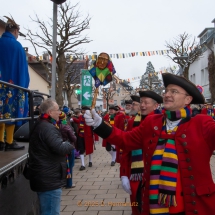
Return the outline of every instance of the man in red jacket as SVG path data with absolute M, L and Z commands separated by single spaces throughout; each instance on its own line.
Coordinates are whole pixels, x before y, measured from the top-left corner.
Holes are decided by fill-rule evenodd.
M 115 126 L 123 131 L 125 131 L 127 128 L 128 120 L 131 119 L 132 115 L 131 117 L 130 112 L 132 108 L 132 102 L 134 101 L 130 100 L 125 100 L 125 114 L 121 113 L 116 116 L 115 119 Z M 116 146 L 116 162 L 119 163 L 120 163 L 121 158 L 122 154 L 122 149 L 120 149 L 120 148 Z
M 112 143 L 108 142 L 107 141 L 103 139 L 102 146 L 106 148 L 106 150 L 111 156 L 111 166 L 115 166 L 116 154 L 115 144 L 114 146 Z M 109 107 L 109 113 L 104 116 L 103 120 L 108 123 L 112 126 L 115 126 L 115 123 L 116 113 L 118 109 L 118 107 L 112 105 L 112 106 Z
M 86 110 L 90 110 L 90 108 L 86 106 L 83 106 L 81 110 L 82 114 L 83 115 L 80 115 L 78 119 L 76 118 L 75 117 L 70 120 L 73 121 L 77 124 L 78 124 L 78 131 L 77 146 L 77 150 L 78 150 L 80 155 L 81 163 L 80 171 L 85 170 L 84 153 L 87 155 L 89 155 L 89 163 L 88 167 L 92 167 L 92 156 L 94 143 L 93 134 L 91 127 L 87 126 L 85 122 L 85 120 L 83 116 Z
M 215 111 L 213 107 L 213 104 L 210 102 L 208 102 L 206 108 L 203 108 L 201 112 L 201 114 L 204 114 L 210 116 L 214 119 L 215 119 Z
M 134 150 L 139 148 L 143 148 L 144 166 L 144 174 L 142 184 L 142 201 L 140 206 L 142 215 L 158 215 L 163 214 L 168 215 L 215 214 L 215 186 L 211 172 L 210 164 L 210 160 L 212 153 L 215 149 L 215 121 L 209 116 L 199 114 L 191 118 L 191 112 L 189 108 L 189 104 L 204 104 L 204 98 L 195 85 L 191 82 L 183 77 L 167 73 L 162 74 L 165 90 L 163 96 L 163 103 L 164 107 L 163 114 L 156 114 L 147 117 L 141 125 L 129 132 L 125 132 L 104 123 L 100 117 L 96 115 L 95 111 L 92 111 L 93 118 L 87 111 L 84 117 L 87 124 L 93 126 L 95 132 L 108 141 L 112 141 L 117 145 L 128 150 Z
M 143 160 L 142 149 L 136 149 L 138 150 L 127 151 L 123 151 L 121 160 L 120 165 L 120 175 L 123 189 L 129 194 L 130 194 L 130 198 L 132 210 L 132 215 L 139 215 L 140 213 L 137 206 L 134 202 L 140 202 L 142 197 L 137 195 L 138 187 L 142 181 L 144 166 Z M 150 115 L 160 113 L 157 108 L 159 104 L 163 102 L 163 98 L 159 95 L 152 91 L 139 91 L 140 96 L 131 96 L 133 101 L 132 108 L 130 112 L 133 116 L 128 122 L 127 130 L 125 131 L 130 131 L 134 128 L 140 125 L 147 116 Z

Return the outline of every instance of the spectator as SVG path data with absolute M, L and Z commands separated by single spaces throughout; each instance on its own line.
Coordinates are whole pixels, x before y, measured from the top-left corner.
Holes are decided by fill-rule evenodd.
M 66 156 L 67 160 L 67 183 L 66 188 L 74 188 L 75 186 L 72 179 L 73 174 L 73 170 L 75 158 L 74 150 L 75 150 L 76 137 L 74 133 L 74 132 L 71 127 L 68 123 L 67 121 L 67 117 L 65 113 L 63 112 L 61 112 L 58 123 L 59 127 L 60 130 L 63 138 L 63 141 L 68 141 L 73 147 L 73 148 L 70 153 Z
M 201 113 L 201 111 L 199 105 L 191 105 L 192 113 L 192 117 L 196 116 L 196 115 Z
M 61 199 L 62 187 L 65 186 L 66 180 L 67 167 L 66 160 L 66 155 L 70 153 L 73 147 L 69 142 L 63 142 L 63 140 L 59 129 L 57 125 L 57 121 L 59 120 L 59 116 L 60 112 L 58 104 L 52 99 L 48 99 L 41 103 L 40 108 L 40 112 L 41 114 L 38 120 L 35 124 L 30 134 L 29 151 L 30 180 L 30 185 L 32 190 L 36 192 L 38 196 L 40 205 L 40 215 L 60 215 L 60 203 Z
M 25 51 L 22 46 L 17 40 L 19 33 L 20 26 L 11 18 L 6 17 L 8 20 L 6 26 L 5 32 L 0 38 L 0 80 L 26 88 L 28 88 L 30 79 L 29 77 L 28 68 Z M 27 117 L 28 111 L 28 98 L 27 93 L 20 90 L 9 87 L 3 85 L 0 89 L 0 113 L 1 119 L 20 118 Z M 5 151 L 12 150 L 19 150 L 24 149 L 24 146 L 19 146 L 13 139 L 14 132 L 15 126 L 21 126 L 23 121 L 19 121 L 14 123 L 15 122 L 0 123 L 0 151 L 5 150 Z M 6 142 L 4 139 L 4 134 L 6 131 Z

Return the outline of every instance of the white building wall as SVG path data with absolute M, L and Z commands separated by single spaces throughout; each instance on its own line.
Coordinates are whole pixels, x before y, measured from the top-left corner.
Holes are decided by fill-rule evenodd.
M 30 74 L 30 80 L 29 89 L 32 90 L 37 90 L 42 93 L 49 94 L 50 94 L 50 90 L 49 83 L 46 81 L 39 75 L 30 67 L 28 65 L 29 76 Z
M 199 85 L 203 87 L 204 91 L 203 94 L 206 100 L 209 99 L 210 99 L 211 95 L 209 90 L 208 65 L 208 55 L 209 55 L 211 51 L 208 48 L 199 59 L 194 62 L 194 63 L 190 65 L 189 72 L 189 80 L 193 82 L 195 85 Z

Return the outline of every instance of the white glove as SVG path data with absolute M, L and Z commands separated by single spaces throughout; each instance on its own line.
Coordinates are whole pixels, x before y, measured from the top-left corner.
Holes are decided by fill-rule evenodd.
M 130 195 L 132 195 L 130 184 L 130 182 L 127 176 L 121 176 L 121 183 L 124 191 L 128 193 Z
M 74 121 L 73 118 L 70 118 L 70 122 L 73 122 Z
M 97 128 L 102 122 L 102 118 L 96 113 L 95 109 L 92 109 L 90 113 L 90 110 L 86 110 L 84 115 L 85 121 L 85 123 L 89 126 L 94 126 L 92 127 Z

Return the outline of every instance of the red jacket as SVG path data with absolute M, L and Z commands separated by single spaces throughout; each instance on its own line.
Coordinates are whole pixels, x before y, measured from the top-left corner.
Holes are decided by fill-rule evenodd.
M 84 135 L 85 147 L 85 151 L 86 155 L 93 153 L 94 145 L 93 134 L 92 129 L 91 127 L 86 125 L 85 120 L 84 122 Z M 77 119 L 78 118 L 73 118 L 73 120 L 77 125 L 78 123 L 78 131 L 80 128 L 80 122 L 83 121 L 83 117 L 82 115 Z
M 120 177 L 123 176 L 128 176 L 126 177 L 130 178 L 131 166 L 131 151 L 128 151 L 124 150 L 122 154 L 122 156 L 120 164 Z M 133 125 L 135 117 L 131 118 L 128 122 L 127 131 L 131 131 L 133 129 Z
M 186 215 L 191 215 L 195 214 L 204 215 L 215 214 L 215 185 L 212 177 L 210 165 L 210 159 L 212 154 L 215 149 L 215 122 L 211 117 L 199 114 L 192 118 L 187 122 L 180 125 L 177 130 L 175 136 L 175 142 L 178 158 L 181 177 L 182 189 L 184 199 L 184 203 Z M 112 132 L 106 140 L 114 143 L 122 148 L 126 148 L 128 150 L 132 150 L 140 148 L 143 148 L 144 163 L 143 194 L 142 215 L 149 215 L 149 189 L 150 177 L 151 159 L 155 150 L 162 128 L 162 117 L 161 113 L 156 115 L 148 116 L 141 125 L 128 132 L 124 132 L 116 128 L 112 128 Z M 104 134 L 111 130 L 108 125 L 103 125 L 102 129 L 106 129 Z
M 120 114 L 116 116 L 115 119 L 115 125 L 114 123 L 115 127 L 116 127 L 123 131 L 125 130 L 125 125 L 127 128 L 126 123 L 127 125 L 130 118 L 131 120 L 131 116 L 124 114 Z M 116 162 L 119 163 L 121 162 L 121 156 L 122 156 L 120 152 L 120 149 L 117 145 L 116 148 Z
M 109 114 L 106 114 L 103 118 L 104 121 L 109 123 Z M 104 139 L 103 138 L 102 145 L 103 147 L 107 147 L 106 146 L 107 141 Z M 115 125 L 115 121 L 116 115 L 114 118 L 114 127 Z M 113 143 L 113 145 L 114 145 L 114 144 Z
M 208 115 L 207 114 L 208 109 L 207 108 L 203 108 L 201 111 L 201 115 L 202 114 Z M 215 110 L 213 108 L 214 115 L 215 117 Z

